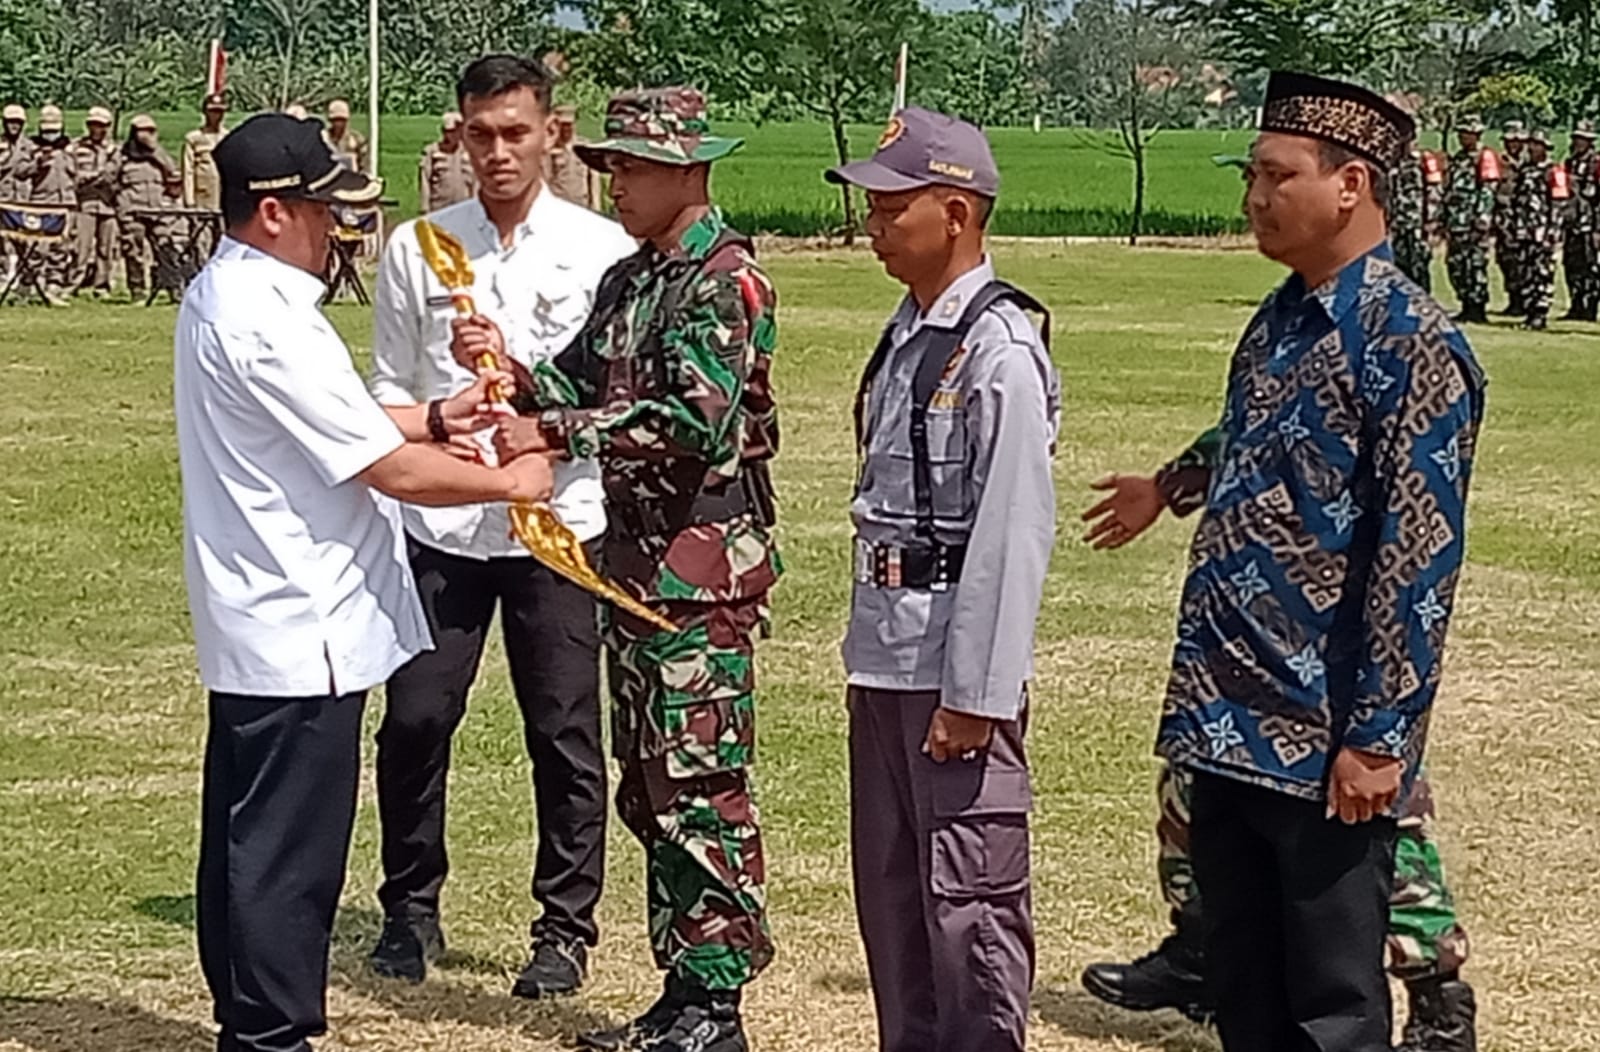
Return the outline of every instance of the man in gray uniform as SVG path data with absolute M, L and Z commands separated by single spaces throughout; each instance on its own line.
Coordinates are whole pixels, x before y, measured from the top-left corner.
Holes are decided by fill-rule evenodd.
M 909 288 L 867 367 L 855 414 L 862 467 L 854 501 L 856 580 L 843 654 L 849 677 L 853 863 L 858 917 L 874 991 L 882 1052 L 1022 1052 L 1034 968 L 1029 849 L 1030 778 L 1023 742 L 1034 630 L 1054 535 L 1055 507 L 1050 461 L 1059 417 L 1059 382 L 1043 340 L 1024 311 L 1044 311 L 1030 296 L 996 280 L 983 243 L 999 180 L 988 144 L 977 127 L 913 107 L 892 119 L 872 159 L 831 170 L 827 177 L 868 191 L 868 234 L 887 271 Z

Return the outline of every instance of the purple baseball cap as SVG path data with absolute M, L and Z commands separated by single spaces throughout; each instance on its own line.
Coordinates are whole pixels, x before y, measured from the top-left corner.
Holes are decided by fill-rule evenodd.
M 849 184 L 872 192 L 899 193 L 934 185 L 951 186 L 993 199 L 999 194 L 999 174 L 987 139 L 979 127 L 953 117 L 915 106 L 900 110 L 888 123 L 871 158 L 843 165 L 826 171 L 825 180 L 837 184 Z

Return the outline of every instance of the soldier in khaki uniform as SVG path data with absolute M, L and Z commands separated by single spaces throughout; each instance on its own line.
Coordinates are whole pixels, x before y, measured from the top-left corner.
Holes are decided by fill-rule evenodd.
M 0 136 L 0 203 L 24 203 L 28 194 L 20 182 L 20 173 L 32 160 L 33 144 L 23 135 L 27 119 L 26 109 L 16 104 L 7 104 L 3 112 L 3 132 Z M 9 240 L 0 239 L 0 280 L 9 281 L 15 266 L 15 248 Z
M 109 294 L 116 248 L 116 225 L 114 177 L 118 150 L 109 137 L 112 115 L 104 107 L 92 107 L 86 119 L 86 134 L 69 147 L 76 168 L 78 212 L 75 222 L 75 259 L 69 287 L 74 290 L 91 289 L 98 295 Z
M 163 261 L 152 252 L 152 242 L 162 240 L 170 234 L 161 219 L 141 212 L 172 208 L 181 204 L 182 177 L 177 162 L 159 145 L 157 124 L 151 116 L 140 114 L 133 119 L 129 138 L 119 150 L 114 177 L 115 198 L 121 244 L 129 293 L 135 299 L 142 297 L 153 278 L 163 285 Z M 153 263 L 157 273 L 151 274 Z
M 477 182 L 468 155 L 462 144 L 462 114 L 451 111 L 443 116 L 441 139 L 427 146 L 422 156 L 419 174 L 419 212 L 425 215 L 468 199 L 476 194 Z
M 206 97 L 203 107 L 203 126 L 187 133 L 182 150 L 181 161 L 183 184 L 182 199 L 185 207 L 217 211 L 220 207 L 220 180 L 211 154 L 226 133 L 223 123 L 226 113 L 224 96 L 213 94 Z
M 587 166 L 578 158 L 575 148 L 581 144 L 576 135 L 577 107 L 566 105 L 556 107 L 553 113 L 557 122 L 557 134 L 551 141 L 551 150 L 546 163 L 546 184 L 560 197 L 572 203 L 598 211 L 601 206 L 601 175 Z
M 30 205 L 68 210 L 69 214 L 76 209 L 76 171 L 62 112 L 57 106 L 49 105 L 41 109 L 38 132 L 33 139 L 34 149 L 32 171 L 26 173 L 27 200 Z M 52 306 L 66 305 L 65 295 L 73 267 L 71 226 L 66 236 L 43 247 L 41 266 L 45 301 Z
M 328 125 L 325 136 L 342 165 L 359 172 L 370 172 L 368 142 L 366 137 L 350 128 L 350 107 L 348 101 L 335 99 L 330 103 L 327 111 Z

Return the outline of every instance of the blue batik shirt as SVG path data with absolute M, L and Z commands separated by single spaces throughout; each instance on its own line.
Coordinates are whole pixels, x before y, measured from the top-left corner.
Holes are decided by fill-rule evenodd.
M 1211 463 L 1203 513 L 1193 544 L 1157 750 L 1171 762 L 1311 799 L 1324 799 L 1331 757 L 1342 746 L 1405 759 L 1407 785 L 1421 757 L 1463 555 L 1465 499 L 1483 404 L 1484 377 L 1465 339 L 1437 303 L 1399 272 L 1385 243 L 1312 290 L 1294 275 L 1266 299 L 1234 352 L 1218 439 L 1203 458 Z

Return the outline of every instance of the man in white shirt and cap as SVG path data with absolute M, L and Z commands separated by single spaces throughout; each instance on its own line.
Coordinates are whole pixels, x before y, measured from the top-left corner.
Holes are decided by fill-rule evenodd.
M 593 597 L 533 559 L 509 536 L 506 509 L 493 504 L 453 508 L 403 508 L 411 564 L 437 648 L 414 659 L 389 679 L 384 721 L 378 733 L 377 783 L 385 880 L 379 891 L 386 923 L 370 962 L 378 973 L 419 982 L 445 946 L 438 915 L 448 865 L 445 841 L 446 786 L 453 733 L 462 718 L 497 606 L 532 771 L 537 839 L 531 891 L 540 913 L 532 925 L 530 958 L 513 985 L 514 995 L 535 998 L 572 993 L 586 978 L 588 950 L 599 938 L 594 914 L 604 877 L 606 778 L 600 727 L 598 626 Z M 572 341 L 589 316 L 602 275 L 638 247 L 617 223 L 561 199 L 542 181 L 552 121 L 552 75 L 536 61 L 513 55 L 487 55 L 468 65 L 457 84 L 464 143 L 478 185 L 476 196 L 431 213 L 425 220 L 460 242 L 471 259 L 475 310 L 496 320 L 507 339 L 507 355 L 526 368 L 555 356 Z M 385 406 L 406 407 L 456 391 L 473 377 L 451 354 L 452 292 L 428 266 L 413 222 L 400 225 L 389 241 L 377 279 L 372 392 Z M 592 459 L 557 462 L 552 508 L 596 556 L 606 521 L 599 467 Z
M 435 434 L 468 434 L 493 423 L 486 376 L 453 397 L 385 411 L 368 394 L 343 342 L 319 310 L 333 204 L 361 204 L 377 199 L 380 183 L 340 166 L 315 122 L 272 113 L 248 120 L 216 148 L 227 236 L 185 294 L 175 336 L 175 400 L 184 503 L 185 568 L 202 680 L 210 693 L 196 909 L 201 964 L 213 997 L 221 1052 L 309 1052 L 308 1039 L 323 1032 L 330 935 L 345 872 L 359 778 L 360 729 L 365 693 L 431 644 L 392 499 L 431 504 L 547 499 L 552 488 L 548 461 L 525 457 L 502 469 L 464 461 L 429 442 Z

